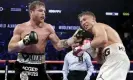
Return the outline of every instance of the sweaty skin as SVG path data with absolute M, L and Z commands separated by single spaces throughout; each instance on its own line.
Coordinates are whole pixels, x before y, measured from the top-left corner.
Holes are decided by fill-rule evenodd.
M 92 29 L 92 33 L 94 34 L 94 41 L 96 37 L 97 39 L 99 36 L 99 39 L 101 35 L 102 36 L 103 33 L 103 37 L 100 38 L 102 39 L 104 36 L 105 38 L 105 43 L 103 39 L 103 42 L 104 45 L 100 47 L 104 48 L 114 43 L 122 43 L 122 42 L 118 34 L 114 29 L 107 25 L 102 23 L 96 23 Z M 93 40 L 92 43 L 93 45 Z
M 32 31 L 35 31 L 38 35 L 38 43 L 36 44 L 29 45 L 24 48 L 25 49 L 20 50 L 20 52 L 33 53 L 44 53 L 46 45 L 48 39 L 52 39 L 52 37 L 50 36 L 54 35 L 54 41 L 59 40 L 54 31 L 51 25 L 46 23 L 42 23 L 39 27 L 33 27 L 31 23 L 29 22 L 25 22 L 25 23 L 17 25 L 15 29 L 14 30 L 13 36 L 14 35 L 9 44 L 15 42 L 19 41 L 25 37 L 25 35 L 29 34 L 31 30 Z M 10 44 L 9 48 L 11 46 Z
M 126 78 L 128 71 L 130 67 L 130 61 L 127 55 L 126 56 L 125 48 L 119 35 L 112 27 L 106 24 L 102 23 L 96 22 L 96 18 L 94 14 L 92 12 L 88 11 L 81 13 L 79 16 L 80 23 L 82 28 L 87 31 L 93 34 L 94 36 L 94 37 L 91 42 L 91 43 L 88 48 L 89 49 L 95 49 L 96 52 L 89 52 L 92 54 L 97 54 L 96 57 L 93 58 L 96 59 L 98 63 L 102 64 L 102 66 L 101 66 L 97 77 L 96 80 L 126 80 Z M 121 71 L 123 71 L 122 73 L 121 75 Z M 121 77 L 118 77 L 119 76 Z
M 49 24 L 44 22 L 45 16 L 45 11 L 46 11 L 44 6 L 37 5 L 35 9 L 33 10 L 31 10 L 29 11 L 30 15 L 30 20 L 21 24 L 18 24 L 15 28 L 13 32 L 13 35 L 8 45 L 8 52 L 18 52 L 33 53 L 44 53 L 47 41 L 47 40 L 51 40 L 52 43 L 55 48 L 55 49 L 60 50 L 61 50 L 68 47 L 70 45 L 66 45 L 68 44 L 67 41 L 68 40 L 60 40 L 56 34 L 54 29 L 53 29 L 52 25 Z M 21 46 L 21 49 L 20 46 L 19 47 L 18 42 L 22 40 L 25 36 L 31 32 L 31 31 L 35 31 L 37 33 L 38 37 L 38 43 L 36 44 L 32 44 L 25 47 L 24 48 L 23 50 Z
M 84 15 L 78 19 L 80 19 L 80 21 L 81 27 L 85 30 L 92 33 L 94 36 L 93 41 L 92 39 L 91 46 L 94 48 L 100 48 L 98 47 L 102 48 L 101 47 L 103 48 L 110 45 L 114 43 L 122 43 L 122 42 L 118 34 L 114 29 L 107 25 L 103 23 L 97 23 L 94 17 L 93 17 L 89 15 Z
M 93 16 L 89 15 L 84 15 L 79 18 L 81 26 L 83 29 L 93 34 L 94 36 L 93 40 L 91 42 L 91 47 L 96 49 L 96 54 L 98 55 L 94 58 L 100 63 L 104 62 L 103 61 L 103 54 L 104 56 L 103 52 L 103 49 L 108 46 L 115 43 L 119 43 L 123 44 L 121 39 L 120 38 L 118 33 L 112 28 L 110 26 L 103 23 L 100 23 L 96 22 L 96 20 Z

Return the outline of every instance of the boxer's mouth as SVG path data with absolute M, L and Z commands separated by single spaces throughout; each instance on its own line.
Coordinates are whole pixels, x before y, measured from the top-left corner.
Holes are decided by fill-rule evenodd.
M 89 25 L 85 24 L 87 25 L 84 25 L 84 29 L 87 30 L 89 29 Z
M 41 16 L 43 17 L 41 17 L 39 18 L 44 19 L 44 16 Z

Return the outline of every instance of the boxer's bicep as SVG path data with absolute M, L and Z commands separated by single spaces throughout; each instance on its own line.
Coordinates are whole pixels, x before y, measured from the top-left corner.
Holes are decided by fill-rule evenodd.
M 60 40 L 56 34 L 50 34 L 49 38 L 51 41 L 55 49 L 56 47 L 57 50 L 61 50 L 69 46 L 67 44 L 67 39 Z
M 10 43 L 15 43 L 19 41 L 20 41 L 21 37 L 21 28 L 20 30 L 19 26 L 16 26 L 13 32 L 13 35 L 10 41 Z
M 13 30 L 13 35 L 8 45 L 8 51 L 11 52 L 15 50 L 16 48 L 17 50 L 18 44 L 19 40 L 20 42 L 21 36 L 21 29 L 19 27 L 15 27 L 14 32 Z
M 96 25 L 94 31 L 94 37 L 91 43 L 91 45 L 92 47 L 97 48 L 102 46 L 106 43 L 108 39 L 107 40 L 107 35 L 105 30 L 103 26 L 101 25 Z
M 57 33 L 51 33 L 49 36 L 49 38 L 51 41 L 54 47 L 54 48 L 58 49 L 58 43 L 60 40 L 56 34 Z
M 52 27 L 52 25 L 48 25 L 51 27 L 49 29 L 51 33 L 49 36 L 49 38 L 51 41 L 55 49 L 60 50 L 64 49 L 65 48 L 69 47 L 68 42 L 67 44 L 67 39 L 60 40 L 58 36 L 56 35 L 55 31 Z
M 59 43 L 60 41 L 59 37 L 56 35 L 55 31 L 52 27 L 52 25 L 49 25 L 50 34 L 49 37 L 50 41 L 51 39 L 52 45 L 53 45 L 55 49 L 60 50 L 61 50 L 60 47 L 61 47 Z
M 101 40 L 107 40 L 107 34 L 103 26 L 97 26 L 97 27 L 95 31 L 95 38 L 99 38 L 97 39 L 102 38 L 99 40 L 103 41 Z

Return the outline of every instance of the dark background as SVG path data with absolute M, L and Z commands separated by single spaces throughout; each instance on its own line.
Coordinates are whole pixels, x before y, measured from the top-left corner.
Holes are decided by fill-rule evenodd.
M 46 16 L 46 22 L 52 24 L 54 27 L 55 25 L 55 30 L 60 39 L 65 39 L 70 37 L 78 27 L 79 25 L 80 27 L 79 22 L 77 18 L 77 15 L 83 11 L 87 11 L 88 10 L 94 12 L 98 20 L 96 21 L 105 23 L 109 25 L 117 31 L 120 35 L 126 48 L 127 54 L 129 56 L 130 60 L 133 60 L 133 12 L 133 1 L 131 0 L 39 0 L 45 2 L 46 7 L 47 11 Z M 12 60 L 16 60 L 17 54 L 18 53 L 11 54 L 7 52 L 7 48 L 8 44 L 9 41 L 12 36 L 12 32 L 16 24 L 19 24 L 29 20 L 29 16 L 28 11 L 26 11 L 28 4 L 35 0 L 0 0 L 0 59 L 3 60 L 7 59 Z M 56 51 L 51 44 L 51 43 L 49 40 L 48 42 L 45 53 L 47 61 L 48 60 L 63 60 L 65 55 L 70 49 L 66 49 L 61 51 Z M 47 69 L 52 70 L 61 70 L 62 68 L 62 64 L 47 64 Z M 61 80 L 61 74 L 50 74 L 52 77 L 53 78 L 57 80 Z M 117 16 L 113 15 L 107 16 L 105 13 L 108 12 L 116 12 L 120 14 Z M 58 28 L 61 26 L 65 26 L 76 27 L 73 29 L 62 29 Z M 61 10 L 61 13 L 49 13 L 49 10 Z M 11 11 L 11 8 L 21 8 L 21 11 Z M 129 78 L 133 77 L 133 74 L 128 74 L 128 76 L 127 80 L 132 80 Z M 0 67 L 0 69 L 4 69 L 5 65 L 6 64 L 1 64 Z M 99 69 L 100 65 L 98 65 L 94 64 L 95 68 L 95 69 Z M 9 67 L 11 70 L 14 64 L 10 64 Z M 93 78 L 95 79 L 96 75 L 94 73 L 92 77 Z M 0 74 L 3 78 L 4 74 Z M 2 6 L 3 10 L 1 12 L 1 8 Z M 123 13 L 127 14 L 129 15 L 123 15 Z M 132 64 L 131 66 L 131 70 L 133 68 Z

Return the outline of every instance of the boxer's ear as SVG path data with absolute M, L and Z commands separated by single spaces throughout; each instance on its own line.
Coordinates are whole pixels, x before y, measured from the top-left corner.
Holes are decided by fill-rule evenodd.
M 97 18 L 93 17 L 93 20 L 96 21 L 96 19 Z
M 96 17 L 93 17 L 93 21 L 95 24 L 96 20 Z
M 29 12 L 31 15 L 33 11 L 31 10 Z

